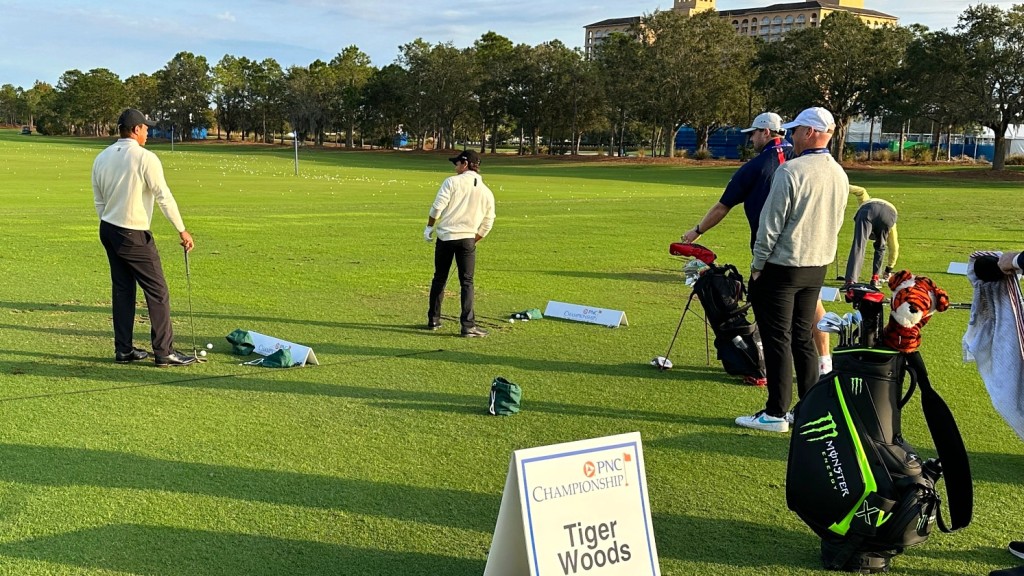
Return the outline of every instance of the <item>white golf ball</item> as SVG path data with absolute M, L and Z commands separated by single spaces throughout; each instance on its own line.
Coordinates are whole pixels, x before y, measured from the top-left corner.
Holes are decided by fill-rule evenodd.
M 510 323 L 514 323 L 515 321 L 515 319 L 513 318 L 509 318 L 508 322 Z
M 207 343 L 206 346 L 207 349 L 212 350 L 214 346 L 212 343 Z
M 201 350 L 199 353 L 200 356 L 203 357 L 207 356 L 207 352 L 205 350 Z

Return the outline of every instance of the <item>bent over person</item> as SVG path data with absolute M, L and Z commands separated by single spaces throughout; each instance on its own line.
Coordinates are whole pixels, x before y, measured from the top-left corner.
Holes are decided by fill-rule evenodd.
M 151 326 L 151 340 L 157 367 L 189 365 L 195 362 L 197 358 L 174 351 L 169 295 L 158 252 L 150 230 L 154 201 L 179 233 L 180 243 L 187 252 L 193 249 L 194 243 L 182 220 L 177 205 L 165 180 L 161 163 L 157 156 L 144 148 L 148 138 L 148 128 L 156 125 L 136 109 L 126 109 L 118 119 L 119 139 L 100 153 L 94 161 L 92 176 L 95 208 L 100 219 L 99 236 L 108 258 L 112 285 L 112 311 L 116 362 L 125 364 L 146 359 L 149 352 L 133 347 L 133 332 L 135 320 L 137 287 L 141 287 L 146 298 Z
M 454 164 L 456 175 L 447 178 L 442 184 L 430 209 L 424 239 L 430 243 L 436 226 L 436 237 L 434 262 L 435 268 L 430 291 L 427 328 L 434 331 L 441 326 L 441 309 L 452 260 L 456 263 L 461 290 L 461 336 L 466 337 L 484 337 L 488 333 L 476 326 L 474 311 L 474 277 L 476 258 L 476 244 L 490 232 L 495 216 L 493 192 L 485 185 L 479 172 L 480 158 L 474 150 L 466 150 L 449 160 Z
M 775 432 L 788 432 L 794 370 L 801 398 L 819 376 L 812 333 L 816 306 L 828 266 L 835 258 L 837 234 L 843 221 L 849 187 L 847 175 L 829 153 L 827 146 L 835 130 L 833 115 L 823 108 L 810 108 L 801 112 L 794 121 L 782 126 L 792 130 L 792 140 L 797 157 L 781 166 L 774 173 L 769 196 L 761 213 L 751 268 L 749 293 L 763 342 L 767 379 L 768 397 L 764 408 L 750 416 L 740 416 L 734 421 L 740 426 Z
M 850 185 L 850 193 L 857 197 L 859 206 L 854 218 L 854 235 L 846 270 L 845 280 L 846 284 L 858 283 L 868 240 L 874 240 L 874 255 L 872 269 L 871 284 L 877 287 L 888 280 L 888 276 L 892 273 L 899 254 L 899 246 L 896 226 L 898 214 L 894 205 L 884 200 L 871 197 L 864 187 Z M 884 276 L 879 277 L 882 270 L 883 258 L 885 263 Z

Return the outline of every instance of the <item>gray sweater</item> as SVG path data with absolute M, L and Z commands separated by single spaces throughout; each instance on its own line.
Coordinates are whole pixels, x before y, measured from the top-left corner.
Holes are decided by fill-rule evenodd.
M 786 267 L 812 267 L 829 265 L 835 258 L 838 233 L 842 225 L 849 192 L 849 180 L 841 166 L 828 154 L 808 154 L 784 163 L 774 174 L 770 193 L 760 216 L 759 227 L 753 253 L 752 270 L 762 270 L 767 262 Z

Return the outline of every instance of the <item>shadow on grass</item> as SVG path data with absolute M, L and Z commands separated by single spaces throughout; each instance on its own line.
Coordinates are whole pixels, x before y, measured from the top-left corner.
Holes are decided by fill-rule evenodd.
M 713 518 L 653 514 L 658 552 L 661 557 L 719 566 L 750 567 L 764 567 L 766 575 L 774 573 L 771 567 L 781 567 L 810 569 L 821 568 L 818 554 L 820 541 L 809 529 L 796 531 L 777 526 L 768 518 L 779 511 L 764 511 L 762 522 Z
M 731 420 L 720 418 L 717 422 L 726 425 L 730 432 L 702 431 L 677 436 L 645 441 L 645 447 L 677 450 L 687 453 L 710 453 L 745 458 L 753 458 L 770 461 L 787 461 L 790 437 L 786 435 L 756 433 L 757 437 L 751 437 L 755 432 L 735 426 Z M 680 420 L 689 421 L 686 416 Z
M 557 276 L 601 280 L 616 280 L 636 282 L 665 283 L 682 283 L 684 278 L 680 271 L 664 272 L 624 272 L 620 273 L 612 272 L 570 271 L 543 271 L 541 274 Z
M 487 532 L 493 530 L 501 496 L 462 491 L 419 487 L 283 471 L 252 469 L 229 466 L 173 461 L 117 452 L 64 447 L 47 447 L 0 443 L 0 480 L 38 486 L 81 486 L 174 492 L 311 508 L 344 510 L 353 513 Z
M 252 535 L 133 524 L 118 524 L 0 544 L 0 556 L 47 562 L 86 569 L 157 576 L 192 576 L 198 574 L 216 574 L 228 576 L 266 575 L 270 576 L 339 574 L 352 575 L 403 574 L 445 574 L 451 576 L 482 574 L 485 562 L 414 552 L 395 552 L 316 542 Z

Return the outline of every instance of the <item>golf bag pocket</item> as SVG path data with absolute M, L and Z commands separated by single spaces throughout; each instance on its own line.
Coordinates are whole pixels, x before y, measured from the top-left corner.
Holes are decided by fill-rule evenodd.
M 837 374 L 832 374 L 811 388 L 798 405 L 791 438 L 787 474 L 787 505 L 821 538 L 846 536 L 856 522 L 859 533 L 874 532 L 876 517 L 870 521 L 857 513 L 877 491 L 877 484 L 870 462 L 877 459 L 872 446 L 861 437 L 854 422 L 855 415 L 848 410 Z
M 738 376 L 749 376 L 757 378 L 762 378 L 766 377 L 762 345 L 757 325 L 751 323 L 744 318 L 738 318 L 730 325 L 722 326 L 715 330 L 715 346 L 717 353 L 717 358 L 721 361 L 726 372 L 731 375 Z

